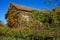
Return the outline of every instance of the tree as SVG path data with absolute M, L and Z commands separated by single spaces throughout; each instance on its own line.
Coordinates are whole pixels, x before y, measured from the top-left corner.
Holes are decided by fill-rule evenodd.
M 0 21 L 0 26 L 4 26 L 1 20 Z

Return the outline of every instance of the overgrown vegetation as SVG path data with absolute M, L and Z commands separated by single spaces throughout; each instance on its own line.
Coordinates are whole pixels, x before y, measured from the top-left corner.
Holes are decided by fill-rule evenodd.
M 15 28 L 10 28 L 6 25 L 8 24 L 4 25 L 3 26 L 2 22 L 0 22 L 0 40 L 60 40 L 60 11 L 59 13 L 52 10 L 52 11 L 47 12 L 43 13 L 45 12 L 40 12 L 36 10 L 33 10 L 32 13 L 29 13 L 32 18 L 32 21 L 28 23 L 25 27 Z M 2 25 L 2 26 L 1 27 L 1 25 Z

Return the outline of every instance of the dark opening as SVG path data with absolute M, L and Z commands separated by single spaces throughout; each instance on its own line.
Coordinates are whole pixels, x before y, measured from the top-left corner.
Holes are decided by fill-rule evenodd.
M 53 37 L 45 37 L 44 40 L 53 40 Z

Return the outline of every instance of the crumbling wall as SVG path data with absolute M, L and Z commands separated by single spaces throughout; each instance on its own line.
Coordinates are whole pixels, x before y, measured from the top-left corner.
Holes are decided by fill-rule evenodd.
M 25 22 L 30 20 L 29 19 L 28 11 L 18 9 L 12 4 L 11 3 L 7 12 L 8 16 L 7 14 L 7 18 L 8 26 L 11 27 L 18 27 L 23 26 L 27 23 Z

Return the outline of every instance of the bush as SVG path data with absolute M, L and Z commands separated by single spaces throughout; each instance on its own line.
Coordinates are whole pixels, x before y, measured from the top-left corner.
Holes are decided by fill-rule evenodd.
M 8 28 L 8 27 L 0 27 L 0 37 L 2 37 L 0 38 L 1 40 L 4 40 L 5 39 L 5 40 L 49 40 L 49 39 L 52 40 L 52 39 L 54 40 L 56 39 L 59 40 L 60 37 L 60 31 L 59 31 L 60 29 L 59 29 L 60 28 L 60 18 L 59 17 L 60 17 L 60 15 L 55 12 L 55 11 L 52 11 L 48 13 L 39 12 L 40 11 L 34 10 L 32 12 L 30 15 L 32 19 L 31 19 L 31 22 L 28 23 L 24 27 L 20 27 L 20 28 Z M 3 39 L 3 38 L 5 38 Z M 58 37 L 59 37 L 59 38 Z M 2 39 L 1 38 L 2 38 Z

